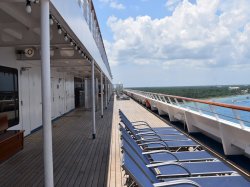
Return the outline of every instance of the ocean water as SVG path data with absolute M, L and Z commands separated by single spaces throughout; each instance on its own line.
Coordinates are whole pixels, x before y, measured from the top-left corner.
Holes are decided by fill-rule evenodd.
M 243 125 L 250 127 L 250 112 L 235 110 L 234 112 L 232 109 L 214 106 L 215 107 L 213 107 L 215 114 L 216 112 L 219 117 L 220 118 L 230 121 L 240 124 L 240 120 L 235 119 L 235 116 L 238 115 L 242 122 L 241 123 L 243 123 Z M 233 96 L 221 98 L 217 98 L 209 99 L 211 101 L 236 105 L 241 106 L 250 107 L 250 94 L 246 95 L 243 95 Z M 198 106 L 202 111 L 202 112 L 210 115 L 214 115 L 208 105 L 203 104 L 199 104 Z
M 250 94 L 246 95 L 242 95 L 230 97 L 222 98 L 218 99 L 214 99 L 217 100 L 219 102 L 231 104 L 241 106 L 250 107 Z M 250 127 L 250 112 L 242 111 L 237 111 L 240 117 L 240 118 L 245 121 L 243 121 L 245 125 Z M 224 113 L 224 114 L 228 112 L 224 109 L 220 109 L 220 112 Z

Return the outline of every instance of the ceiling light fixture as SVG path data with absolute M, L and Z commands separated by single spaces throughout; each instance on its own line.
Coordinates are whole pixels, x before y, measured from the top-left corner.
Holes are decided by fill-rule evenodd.
M 70 45 L 73 46 L 74 44 L 72 39 L 70 39 Z
M 54 23 L 52 15 L 50 13 L 49 17 L 50 21 L 50 25 L 54 25 L 52 24 Z
M 60 34 L 62 34 L 62 30 L 60 25 L 59 24 L 57 25 L 58 29 L 58 34 L 62 35 Z
M 68 36 L 67 33 L 65 33 L 64 38 L 65 42 L 69 41 L 68 40 Z
M 31 4 L 31 1 L 30 0 L 26 0 L 26 11 L 29 15 L 32 11 Z

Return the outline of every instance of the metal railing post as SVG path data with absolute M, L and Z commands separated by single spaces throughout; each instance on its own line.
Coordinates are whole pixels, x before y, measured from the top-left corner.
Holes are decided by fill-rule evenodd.
M 91 69 L 92 71 L 92 77 L 91 75 L 92 79 L 91 77 L 92 81 L 92 129 L 93 127 L 92 132 L 92 138 L 95 139 L 96 137 L 96 128 L 95 113 L 95 73 L 94 75 L 95 71 L 94 69 L 95 67 L 95 62 L 93 59 L 91 63 L 92 67 Z
M 217 121 L 219 121 L 219 117 L 214 108 L 212 105 L 209 105 L 209 107 L 211 111 L 214 115 L 214 117 L 215 117 Z
M 180 105 L 177 99 L 175 97 L 174 99 L 178 106 L 180 106 Z
M 186 101 L 184 100 L 182 100 L 184 104 L 184 106 L 186 106 L 188 110 L 191 110 Z
M 103 113 L 104 115 L 103 110 L 103 92 L 104 91 L 103 87 L 104 89 L 103 84 L 103 73 L 101 70 L 101 118 L 103 118 Z
M 173 105 L 172 101 L 171 101 L 170 97 L 167 97 L 169 101 L 169 103 Z
M 232 109 L 234 115 L 237 120 L 238 120 L 241 127 L 243 130 L 245 128 L 244 123 L 241 119 L 240 116 L 236 110 Z
M 202 114 L 202 112 L 198 106 L 196 102 L 194 102 L 194 104 L 199 113 Z

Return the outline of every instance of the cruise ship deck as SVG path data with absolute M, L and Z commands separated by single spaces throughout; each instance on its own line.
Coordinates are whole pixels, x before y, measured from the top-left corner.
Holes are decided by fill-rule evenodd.
M 250 108 L 174 96 L 131 90 L 123 90 L 122 85 L 115 88 L 112 82 L 113 77 L 97 17 L 92 0 L 80 0 L 76 1 L 62 0 L 3 0 L 0 4 L 0 134 L 0 186 L 107 186 L 111 187 L 130 186 L 160 186 L 167 184 L 191 184 L 195 186 L 218 186 L 222 180 L 233 186 L 249 186 L 249 181 L 245 179 L 237 169 L 231 168 L 205 150 L 195 141 L 188 134 L 202 133 L 221 144 L 225 155 L 247 155 L 249 160 L 250 151 L 249 138 L 250 130 L 249 126 L 250 122 L 240 118 L 239 111 L 250 112 Z M 186 135 L 167 125 L 170 124 L 153 114 L 138 103 L 140 103 L 160 115 L 167 115 L 171 123 L 180 122 L 188 130 Z M 219 106 L 229 108 L 234 113 L 233 122 L 220 117 L 215 108 Z M 161 150 L 173 159 L 166 157 L 157 161 L 150 155 Z M 115 89 L 118 97 L 124 93 L 132 98 L 123 100 L 112 96 Z M 203 112 L 199 104 L 206 104 L 211 115 Z M 160 171 L 156 164 L 171 166 L 177 166 Z M 164 135 L 159 133 L 163 130 L 155 127 L 165 127 Z M 198 158 L 194 157 L 194 152 L 201 154 Z M 149 124 L 137 124 L 141 120 Z M 186 158 L 178 158 L 175 153 L 181 155 Z M 148 142 L 156 139 L 159 142 Z M 195 106 L 188 106 L 192 102 Z M 243 161 L 246 166 L 248 161 Z
M 131 120 L 143 120 L 158 127 L 167 126 L 164 122 L 149 112 L 134 101 L 130 100 L 123 101 L 114 99 L 108 106 L 107 110 L 104 110 L 104 120 L 97 118 L 96 124 L 97 138 L 92 141 L 91 132 L 92 128 L 91 123 L 91 112 L 89 111 L 78 109 L 58 119 L 53 123 L 54 173 L 55 186 L 114 186 L 118 187 L 124 185 L 123 175 L 121 167 L 121 158 L 119 124 L 120 120 L 118 112 L 120 108 Z M 43 173 L 42 134 L 42 129 L 25 138 L 24 145 L 24 149 L 10 159 L 0 165 L 0 180 L 2 186 L 15 186 L 19 184 L 23 186 L 44 186 Z M 97 112 L 97 116 L 100 116 L 100 112 Z

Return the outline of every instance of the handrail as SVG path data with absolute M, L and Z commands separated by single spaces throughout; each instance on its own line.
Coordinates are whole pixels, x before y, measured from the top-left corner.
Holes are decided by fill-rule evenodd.
M 189 98 L 185 97 L 179 96 L 170 95 L 157 93 L 149 92 L 143 92 L 146 93 L 155 94 L 167 97 L 169 97 L 183 100 L 188 101 L 200 103 L 211 105 L 222 107 L 238 110 L 240 110 L 250 112 L 250 107 L 239 106 L 230 104 L 222 103 L 211 101 L 196 99 Z M 131 90 L 130 90 L 130 91 L 134 92 Z M 141 92 L 140 90 L 139 92 Z
M 231 119 L 230 122 L 235 122 L 239 125 L 240 125 L 243 130 L 245 127 L 249 127 L 250 123 L 250 119 L 241 119 L 242 112 L 250 112 L 250 107 L 232 105 L 232 104 L 221 103 L 217 102 L 210 101 L 198 99 L 189 98 L 180 96 L 169 95 L 165 94 L 149 92 L 147 92 L 136 90 L 124 90 L 125 92 L 127 91 L 128 93 L 141 95 L 150 99 L 155 100 L 159 102 L 167 103 L 171 105 L 175 105 L 182 108 L 183 107 L 189 110 L 192 109 L 190 110 L 198 111 L 200 115 L 203 115 L 208 113 L 208 115 L 212 114 L 216 119 L 217 120 L 223 119 L 226 120 Z M 232 115 L 226 115 L 216 112 L 213 106 L 227 108 L 232 110 Z M 206 110 L 201 107 L 198 106 L 197 103 L 208 105 L 210 110 Z M 195 107 L 190 106 L 187 102 L 194 103 Z M 243 118 L 246 118 L 245 114 Z M 245 125 L 245 123 L 247 124 L 249 125 Z M 202 112 L 205 111 L 205 113 Z

